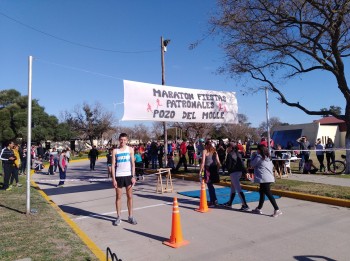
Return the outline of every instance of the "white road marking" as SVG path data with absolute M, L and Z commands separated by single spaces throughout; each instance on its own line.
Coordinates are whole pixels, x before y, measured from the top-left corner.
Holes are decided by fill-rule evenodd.
M 84 216 L 72 219 L 73 220 L 80 220 L 84 219 L 97 217 L 103 215 L 117 214 L 116 213 L 116 211 L 112 211 L 114 212 L 110 212 L 99 214 L 92 214 L 88 216 Z M 166 202 L 168 203 L 164 203 L 152 205 L 136 208 L 132 209 L 135 211 L 150 208 L 162 206 L 168 205 L 172 205 L 174 203 L 172 202 Z M 120 211 L 123 213 L 128 211 L 127 209 Z

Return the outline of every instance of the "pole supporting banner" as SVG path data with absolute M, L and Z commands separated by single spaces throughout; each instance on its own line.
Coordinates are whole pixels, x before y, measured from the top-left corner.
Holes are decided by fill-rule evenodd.
M 26 215 L 30 214 L 30 185 L 31 187 L 30 181 L 31 177 L 30 173 L 31 167 L 31 158 L 30 154 L 31 150 L 31 139 L 32 129 L 31 131 L 32 123 L 32 63 L 33 57 L 29 55 L 28 70 L 28 105 L 27 126 L 27 166 L 26 173 L 27 171 L 26 188 Z

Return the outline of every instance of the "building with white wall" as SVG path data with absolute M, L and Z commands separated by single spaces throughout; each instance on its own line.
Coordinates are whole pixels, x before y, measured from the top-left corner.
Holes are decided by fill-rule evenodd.
M 296 124 L 284 126 L 279 126 L 275 127 L 271 130 L 272 136 L 271 136 L 275 144 L 281 144 L 283 148 L 287 147 L 288 142 L 291 142 L 294 147 L 298 145 L 296 141 L 299 137 L 306 135 L 312 147 L 313 146 L 317 138 L 321 138 L 323 144 L 325 144 L 328 138 L 332 139 L 336 147 L 345 147 L 345 141 L 346 127 L 345 122 L 334 117 L 326 117 L 319 120 L 315 120 L 315 121 L 311 123 L 301 124 Z

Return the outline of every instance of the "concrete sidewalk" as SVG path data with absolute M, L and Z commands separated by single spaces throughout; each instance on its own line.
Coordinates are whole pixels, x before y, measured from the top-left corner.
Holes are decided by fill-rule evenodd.
M 346 208 L 298 200 L 282 197 L 276 201 L 283 212 L 282 216 L 275 218 L 269 216 L 273 211 L 271 204 L 267 200 L 263 209 L 264 215 L 260 215 L 223 208 L 212 209 L 209 213 L 199 213 L 193 210 L 199 207 L 199 200 L 176 194 L 180 191 L 199 190 L 201 185 L 197 182 L 173 179 L 175 193 L 156 194 L 156 176 L 147 176 L 144 182 L 139 182 L 134 188 L 134 215 L 138 222 L 137 226 L 127 223 L 126 197 L 124 192 L 123 198 L 122 225 L 115 228 L 112 223 L 116 216 L 114 203 L 115 199 L 115 192 L 110 182 L 96 181 L 89 183 L 88 179 L 107 178 L 105 162 L 97 163 L 96 171 L 91 172 L 87 162 L 70 163 L 66 178 L 71 180 L 62 188 L 56 188 L 58 175 L 50 176 L 38 173 L 34 174 L 33 178 L 41 189 L 89 236 L 103 252 L 109 246 L 121 260 L 156 260 L 265 260 L 348 260 L 349 255 L 348 244 L 350 237 L 348 230 L 350 226 L 350 209 Z M 171 231 L 172 213 L 172 204 L 174 196 L 178 198 L 182 225 L 183 238 L 190 241 L 189 245 L 176 249 L 165 246 L 162 242 L 169 239 Z M 253 201 L 249 206 L 254 209 L 258 203 Z M 239 209 L 240 205 L 234 205 L 235 209 Z
M 319 183 L 323 184 L 336 185 L 341 186 L 350 187 L 350 178 L 333 177 L 332 175 L 311 174 L 296 174 L 292 173 L 294 174 L 289 175 L 288 179 L 292 180 L 296 180 L 308 182 Z

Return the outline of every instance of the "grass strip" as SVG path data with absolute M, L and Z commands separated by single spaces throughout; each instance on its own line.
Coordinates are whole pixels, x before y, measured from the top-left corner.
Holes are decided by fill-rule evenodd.
M 36 187 L 31 187 L 31 209 L 38 210 L 37 214 L 25 215 L 26 205 L 26 190 L 24 186 L 22 187 L 15 187 L 9 191 L 0 190 L 0 229 L 1 233 L 0 242 L 0 254 L 1 260 L 7 260 L 11 261 L 19 259 L 28 258 L 35 260 L 99 260 L 66 223 L 63 219 L 40 194 Z M 20 176 L 20 183 L 25 184 L 25 176 Z

